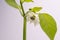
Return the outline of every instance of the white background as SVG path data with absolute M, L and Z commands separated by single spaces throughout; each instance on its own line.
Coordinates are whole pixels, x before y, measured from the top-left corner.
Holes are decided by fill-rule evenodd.
M 23 29 L 23 18 L 20 14 L 18 10 L 8 5 L 5 1 L 6 0 L 0 0 L 0 40 L 22 40 L 23 38 L 22 39 L 23 35 L 22 37 L 23 33 L 23 31 L 22 33 Z M 23 3 L 25 12 L 29 10 L 28 9 L 34 6 L 40 6 L 44 8 L 39 12 L 45 12 L 53 16 L 56 21 L 57 25 L 57 32 L 55 38 L 55 40 L 60 40 L 60 0 L 34 0 L 34 3 L 27 3 L 29 4 L 25 3 L 24 4 Z M 35 28 L 33 24 L 28 23 L 27 26 L 27 40 L 49 40 L 49 39 L 45 33 L 44 33 L 39 25 L 39 23 Z M 19 0 L 17 0 L 16 1 L 19 5 Z M 49 19 L 48 18 L 48 20 L 49 20 Z

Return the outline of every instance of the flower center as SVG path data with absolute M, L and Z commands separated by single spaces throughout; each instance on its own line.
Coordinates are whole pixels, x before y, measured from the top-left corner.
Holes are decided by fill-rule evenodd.
M 35 16 L 33 15 L 34 16 L 30 17 L 31 20 L 35 20 Z

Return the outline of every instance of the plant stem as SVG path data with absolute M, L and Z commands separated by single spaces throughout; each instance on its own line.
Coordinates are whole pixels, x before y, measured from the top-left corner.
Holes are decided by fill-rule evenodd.
M 25 13 L 23 7 L 21 0 L 20 3 L 23 15 L 24 20 L 23 29 L 23 40 L 26 40 L 26 18 Z
M 26 17 L 24 17 L 24 21 L 23 28 L 23 40 L 26 40 Z
M 23 14 L 23 18 L 25 15 L 25 13 L 23 7 L 21 0 L 20 2 L 21 7 Z

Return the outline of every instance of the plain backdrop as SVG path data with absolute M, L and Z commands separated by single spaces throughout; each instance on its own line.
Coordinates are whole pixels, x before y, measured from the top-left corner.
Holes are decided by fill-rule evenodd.
M 23 18 L 20 14 L 20 12 L 16 9 L 8 5 L 5 1 L 6 0 L 0 0 L 0 40 L 22 40 L 23 38 L 22 34 L 23 36 Z M 39 12 L 45 12 L 51 15 L 51 17 L 52 15 L 55 20 L 56 20 L 57 26 L 57 32 L 55 38 L 55 40 L 60 40 L 60 0 L 34 0 L 34 3 L 30 2 L 32 3 L 25 3 L 23 4 L 25 12 L 29 10 L 28 9 L 35 6 L 40 6 L 44 8 Z M 33 25 L 33 23 L 27 23 L 27 40 L 49 40 L 49 39 L 45 33 L 43 32 L 39 24 L 36 26 Z M 19 0 L 17 0 L 16 1 L 19 5 Z M 49 19 L 48 18 L 48 20 L 49 20 Z

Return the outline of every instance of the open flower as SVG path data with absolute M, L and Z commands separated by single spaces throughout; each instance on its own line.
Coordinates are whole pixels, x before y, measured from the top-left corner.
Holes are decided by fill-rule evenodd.
M 28 12 L 26 15 L 27 21 L 31 22 L 29 23 L 34 23 L 34 25 L 38 24 L 39 22 L 38 14 L 33 12 Z

